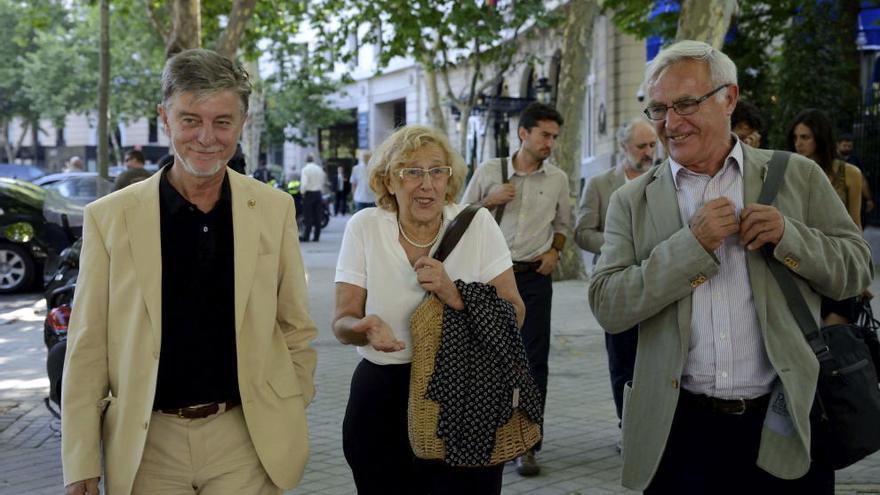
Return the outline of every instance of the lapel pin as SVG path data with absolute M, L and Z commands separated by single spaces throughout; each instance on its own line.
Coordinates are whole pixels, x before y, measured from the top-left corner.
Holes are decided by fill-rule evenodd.
M 256 201 L 253 199 L 249 199 L 247 205 L 248 203 L 248 207 L 252 209 L 255 208 L 256 204 Z

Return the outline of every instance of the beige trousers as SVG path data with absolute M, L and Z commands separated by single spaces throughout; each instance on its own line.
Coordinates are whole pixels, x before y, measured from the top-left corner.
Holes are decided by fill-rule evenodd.
M 137 495 L 232 495 L 280 495 L 282 491 L 272 482 L 259 460 L 247 429 L 241 406 L 202 419 L 186 419 L 156 412 L 152 416 L 143 456 L 135 479 L 132 494 Z

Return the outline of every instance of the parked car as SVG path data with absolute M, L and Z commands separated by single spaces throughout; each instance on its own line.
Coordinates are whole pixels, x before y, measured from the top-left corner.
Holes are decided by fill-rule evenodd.
M 44 206 L 47 193 L 44 189 L 16 179 L 0 178 L 0 294 L 16 292 L 29 288 L 34 282 L 41 281 L 37 275 L 42 273 L 42 267 L 54 248 L 63 248 L 63 237 L 57 236 L 58 232 L 47 224 L 44 214 Z
M 46 175 L 34 181 L 34 184 L 56 192 L 63 197 L 83 206 L 96 199 L 112 192 L 114 182 L 104 178 L 94 172 L 69 172 Z
M 42 169 L 33 165 L 1 163 L 0 166 L 0 177 L 4 177 L 18 179 L 30 182 L 40 177 L 44 176 L 46 172 Z

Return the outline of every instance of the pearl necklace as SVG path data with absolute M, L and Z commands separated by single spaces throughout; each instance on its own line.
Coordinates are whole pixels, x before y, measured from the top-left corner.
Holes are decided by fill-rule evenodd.
M 412 240 L 406 233 L 398 217 L 398 222 L 399 230 L 404 239 L 409 243 L 414 246 L 420 248 L 426 248 L 431 246 L 437 242 L 441 235 L 442 231 L 443 222 L 442 218 L 436 234 L 433 239 L 426 243 L 418 243 Z

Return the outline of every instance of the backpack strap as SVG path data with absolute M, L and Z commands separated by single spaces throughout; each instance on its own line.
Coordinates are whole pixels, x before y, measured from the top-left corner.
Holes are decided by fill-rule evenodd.
M 505 157 L 500 160 L 501 167 L 502 183 L 503 184 L 509 183 L 508 170 L 510 161 L 510 157 Z M 495 209 L 494 216 L 496 221 L 500 226 L 506 204 L 502 204 Z

